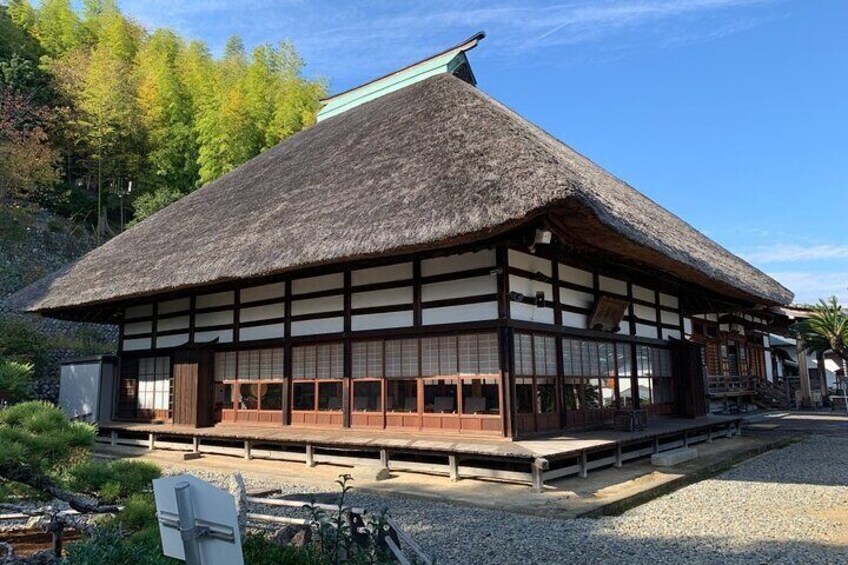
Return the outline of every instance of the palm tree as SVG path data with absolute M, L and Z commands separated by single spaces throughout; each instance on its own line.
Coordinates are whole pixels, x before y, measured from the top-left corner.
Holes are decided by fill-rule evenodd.
M 820 354 L 831 351 L 842 360 L 843 372 L 848 377 L 848 315 L 839 304 L 836 297 L 832 296 L 828 301 L 820 300 L 818 304 L 812 307 L 812 312 L 809 317 L 796 323 L 792 327 L 792 332 L 795 337 L 803 341 L 803 348 L 805 352 L 810 351 Z M 823 370 L 823 366 L 818 369 Z

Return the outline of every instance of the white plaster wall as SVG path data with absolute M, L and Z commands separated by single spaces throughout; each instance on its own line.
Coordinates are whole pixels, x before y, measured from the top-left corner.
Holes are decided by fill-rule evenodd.
M 356 286 L 385 282 L 401 280 L 411 280 L 413 275 L 413 266 L 411 262 L 398 264 L 351 271 L 351 285 Z
M 474 321 L 498 319 L 498 309 L 497 302 L 485 302 L 481 303 L 446 307 L 434 308 L 424 308 L 422 315 L 422 324 L 428 325 Z
M 285 323 L 278 323 L 266 325 L 240 328 L 239 333 L 239 339 L 241 342 L 265 339 L 277 339 L 285 337 Z
M 355 315 L 352 318 L 351 323 L 353 331 L 360 331 L 378 329 L 384 329 L 404 327 L 411 327 L 413 324 L 413 311 L 403 311 L 401 312 L 395 312 Z
M 240 294 L 240 301 L 242 304 L 246 303 L 279 298 L 284 298 L 285 294 L 285 283 L 281 282 L 271 284 L 241 289 Z
M 441 274 L 468 270 L 487 267 L 494 267 L 496 263 L 495 250 L 483 250 L 477 252 L 446 256 L 422 260 L 421 265 L 422 276 L 431 276 Z

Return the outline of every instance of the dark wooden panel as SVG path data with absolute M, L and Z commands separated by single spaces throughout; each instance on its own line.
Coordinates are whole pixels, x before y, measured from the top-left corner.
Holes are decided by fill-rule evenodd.
M 693 418 L 707 415 L 707 394 L 705 380 L 704 367 L 702 361 L 702 351 L 703 345 L 686 341 L 672 341 L 672 354 L 674 374 L 676 378 L 677 401 L 679 415 Z
M 174 352 L 173 365 L 174 398 L 173 403 L 173 423 L 181 425 L 187 425 L 197 427 L 205 427 L 213 425 L 213 359 L 211 351 L 191 349 Z

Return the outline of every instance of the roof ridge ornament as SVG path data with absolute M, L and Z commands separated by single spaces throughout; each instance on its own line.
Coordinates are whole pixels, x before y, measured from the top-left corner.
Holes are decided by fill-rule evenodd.
M 360 85 L 322 99 L 323 107 L 316 116 L 319 122 L 330 117 L 335 116 L 362 104 L 421 81 L 438 74 L 449 73 L 476 87 L 476 80 L 465 52 L 471 50 L 485 37 L 485 33 L 481 31 L 462 42 L 446 49 L 438 53 Z

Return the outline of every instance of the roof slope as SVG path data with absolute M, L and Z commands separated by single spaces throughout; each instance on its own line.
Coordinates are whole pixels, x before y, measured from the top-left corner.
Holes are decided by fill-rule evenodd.
M 42 312 L 152 294 L 186 287 L 277 273 L 297 268 L 357 257 L 375 256 L 446 243 L 461 237 L 487 237 L 560 204 L 578 202 L 605 226 L 640 248 L 670 260 L 664 270 L 701 274 L 701 284 L 714 282 L 736 294 L 765 303 L 788 303 L 793 295 L 780 284 L 702 235 L 688 224 L 483 93 L 455 77 L 442 74 L 387 95 L 305 130 L 156 214 L 87 255 L 74 264 L 19 293 L 15 302 L 23 309 Z

